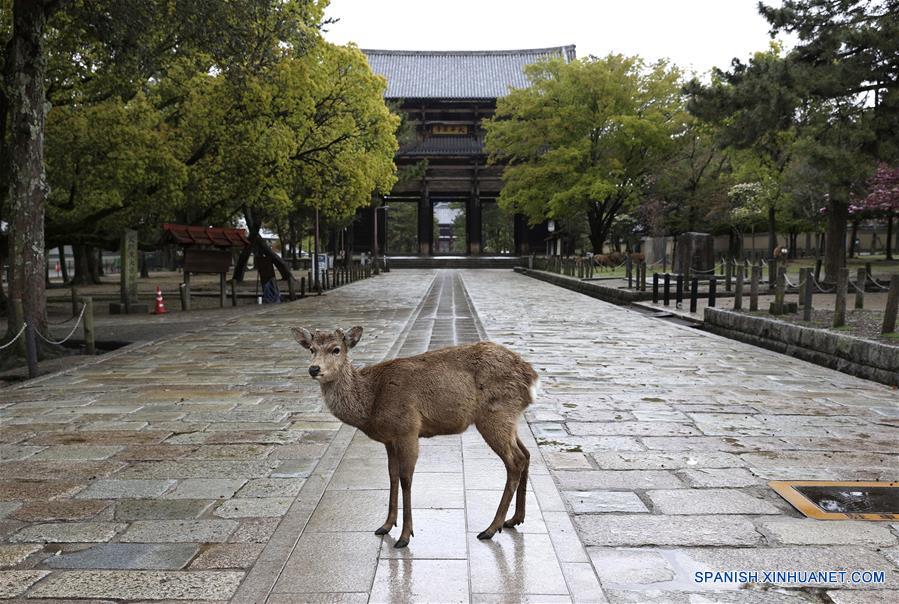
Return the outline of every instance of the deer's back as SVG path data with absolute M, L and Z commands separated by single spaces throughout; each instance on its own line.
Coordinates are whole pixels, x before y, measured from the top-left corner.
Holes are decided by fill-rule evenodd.
M 516 353 L 492 342 L 479 343 L 446 348 L 417 355 L 383 362 L 363 369 L 362 372 L 372 379 L 375 396 L 375 405 L 372 430 L 377 433 L 394 430 L 405 431 L 415 425 L 422 436 L 460 433 L 486 413 L 506 412 L 517 416 L 531 401 L 530 388 L 538 380 L 533 368 Z

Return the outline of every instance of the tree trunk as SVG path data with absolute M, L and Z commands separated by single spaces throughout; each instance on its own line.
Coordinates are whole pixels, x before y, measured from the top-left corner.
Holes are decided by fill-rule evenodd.
M 62 279 L 64 284 L 68 283 L 69 279 L 68 272 L 66 255 L 65 254 L 65 245 L 63 244 L 58 247 L 59 260 Z
M 274 265 L 281 275 L 283 279 L 292 279 L 291 269 L 283 259 L 275 253 L 264 239 L 260 235 L 261 224 L 254 219 L 254 213 L 252 208 L 245 208 L 244 211 L 247 227 L 250 232 L 249 238 L 250 242 L 250 246 L 242 250 L 234 269 L 233 278 L 239 283 L 243 282 L 250 253 L 266 256 L 272 260 Z
M 856 253 L 856 242 L 859 225 L 859 220 L 853 220 L 851 224 L 851 232 L 848 255 L 849 258 L 854 258 Z
M 892 247 L 893 241 L 893 228 L 894 218 L 893 214 L 889 214 L 887 222 L 887 230 L 885 252 L 885 258 L 888 260 L 893 260 Z
M 46 198 L 49 191 L 44 168 L 45 77 L 44 32 L 48 16 L 43 2 L 32 0 L 13 0 L 13 29 L 6 61 L 12 62 L 8 84 L 11 128 L 9 194 L 10 211 L 9 222 L 9 248 L 8 257 L 12 267 L 9 286 L 9 297 L 14 300 L 22 300 L 24 319 L 42 333 L 48 332 L 46 307 L 44 223 Z M 9 321 L 8 331 L 14 328 L 15 322 Z
M 773 257 L 773 253 L 778 244 L 776 229 L 776 209 L 772 204 L 768 209 L 768 235 L 769 241 L 767 253 L 769 258 Z
M 72 278 L 71 284 L 76 285 L 91 285 L 99 283 L 96 273 L 96 264 L 92 249 L 89 245 L 77 244 L 73 246 L 74 268 L 74 274 Z
M 825 275 L 824 280 L 829 283 L 836 283 L 839 270 L 845 265 L 846 243 L 846 235 L 848 223 L 848 213 L 849 207 L 847 202 L 835 199 L 831 196 L 829 203 L 825 242 L 825 250 L 824 265 Z

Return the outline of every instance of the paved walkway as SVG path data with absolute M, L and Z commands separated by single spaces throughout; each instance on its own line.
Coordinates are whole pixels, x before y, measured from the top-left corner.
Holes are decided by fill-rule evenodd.
M 883 602 L 899 600 L 899 524 L 805 521 L 764 485 L 771 478 L 896 479 L 899 412 L 895 391 L 816 366 L 649 317 L 506 271 L 397 271 L 313 298 L 256 312 L 194 334 L 128 349 L 92 365 L 0 393 L 0 540 L 0 597 L 25 600 L 175 600 L 255 602 L 429 601 L 527 602 Z M 535 364 L 544 388 L 520 432 L 533 457 L 528 521 L 483 543 L 473 538 L 494 512 L 505 473 L 475 432 L 425 441 L 413 484 L 417 535 L 405 551 L 372 534 L 386 512 L 387 471 L 382 448 L 323 413 L 317 385 L 304 376 L 308 356 L 289 337 L 286 326 L 346 327 L 359 322 L 367 331 L 353 357 L 364 363 L 486 337 L 513 347 Z M 886 571 L 883 585 L 695 584 L 695 570 L 867 570 Z

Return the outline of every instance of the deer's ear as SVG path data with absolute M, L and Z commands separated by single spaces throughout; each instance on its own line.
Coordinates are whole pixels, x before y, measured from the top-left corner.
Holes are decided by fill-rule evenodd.
M 294 337 L 301 346 L 307 349 L 311 348 L 313 335 L 309 330 L 303 328 L 295 327 L 290 327 L 291 331 Z
M 364 329 L 360 326 L 353 326 L 344 336 L 344 341 L 348 348 L 352 348 L 358 343 L 361 338 Z

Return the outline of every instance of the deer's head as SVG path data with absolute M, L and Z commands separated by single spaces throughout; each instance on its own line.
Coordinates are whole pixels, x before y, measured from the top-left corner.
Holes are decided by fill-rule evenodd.
M 310 376 L 321 383 L 325 383 L 335 380 L 345 366 L 349 364 L 348 351 L 356 345 L 362 336 L 363 328 L 358 325 L 345 332 L 339 328 L 332 332 L 316 330 L 313 332 L 304 328 L 291 327 L 291 331 L 298 343 L 312 354 L 309 370 Z

